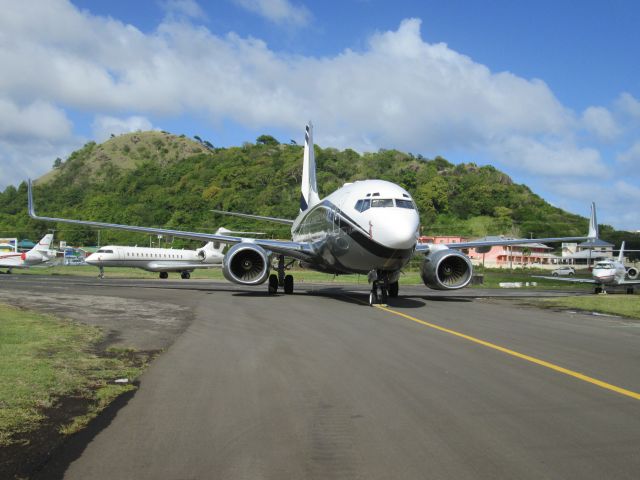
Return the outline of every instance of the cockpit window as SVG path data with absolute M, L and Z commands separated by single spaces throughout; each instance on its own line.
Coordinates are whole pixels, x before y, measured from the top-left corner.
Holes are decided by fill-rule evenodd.
M 380 208 L 393 207 L 394 205 L 393 199 L 372 199 L 371 202 L 371 207 L 374 208 Z
M 609 269 L 613 268 L 613 265 L 609 263 L 597 263 L 594 268 L 599 269 Z
M 400 199 L 396 199 L 395 202 L 397 207 L 401 208 L 410 209 L 415 209 L 415 207 L 412 201 L 410 200 Z
M 112 253 L 110 254 L 114 253 L 113 250 L 107 249 L 100 249 L 95 253 Z

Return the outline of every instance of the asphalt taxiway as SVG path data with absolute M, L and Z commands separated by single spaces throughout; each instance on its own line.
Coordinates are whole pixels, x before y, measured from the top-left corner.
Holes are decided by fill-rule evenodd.
M 294 295 L 267 296 L 264 288 L 245 288 L 221 283 L 99 280 L 18 275 L 0 277 L 0 301 L 15 302 L 29 290 L 65 300 L 55 308 L 62 313 L 64 301 L 98 309 L 101 297 L 111 299 L 103 317 L 116 317 L 113 308 L 130 309 L 128 301 L 138 304 L 138 328 L 145 330 L 144 305 L 151 304 L 146 320 L 149 331 L 162 330 L 155 340 L 167 348 L 142 376 L 139 390 L 103 427 L 72 452 L 58 452 L 41 473 L 41 478 L 139 478 L 170 479 L 339 478 L 454 479 L 503 478 L 636 478 L 640 467 L 640 321 L 543 310 L 525 305 L 528 292 L 508 291 L 505 300 L 475 289 L 445 295 L 418 287 L 401 288 L 401 296 L 384 309 L 368 307 L 366 288 L 299 284 Z M 126 339 L 127 322 L 112 324 L 95 312 L 91 322 L 115 329 Z M 163 305 L 172 305 L 171 321 L 159 320 Z M 143 335 L 131 335 L 131 341 L 142 341 Z

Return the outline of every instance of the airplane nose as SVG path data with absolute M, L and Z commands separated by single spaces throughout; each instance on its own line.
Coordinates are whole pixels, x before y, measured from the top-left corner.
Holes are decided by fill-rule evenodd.
M 372 219 L 371 231 L 373 239 L 389 248 L 399 250 L 413 248 L 417 241 L 418 233 L 419 219 L 416 213 L 412 211 L 406 212 L 394 212 L 397 214 L 386 214 L 380 218 Z
M 96 261 L 99 259 L 97 259 L 95 254 L 92 254 L 87 257 L 86 256 L 85 263 L 86 263 L 90 265 L 95 265 L 99 262 Z

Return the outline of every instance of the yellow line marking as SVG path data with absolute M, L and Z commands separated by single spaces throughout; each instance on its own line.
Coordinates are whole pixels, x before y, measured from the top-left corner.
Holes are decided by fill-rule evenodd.
M 470 336 L 441 326 L 424 321 L 384 306 L 376 305 L 377 308 L 431 328 L 462 338 L 471 342 L 479 344 L 527 361 L 550 369 L 578 379 L 635 399 L 640 401 L 640 393 L 625 389 L 568 369 L 540 359 L 514 351 L 504 347 Z

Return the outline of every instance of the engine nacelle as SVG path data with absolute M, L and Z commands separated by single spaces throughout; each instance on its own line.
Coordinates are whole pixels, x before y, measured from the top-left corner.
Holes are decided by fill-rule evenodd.
M 41 263 L 44 259 L 43 255 L 37 252 L 33 251 L 28 251 L 30 252 L 23 252 L 21 255 L 21 259 L 27 264 Z
M 629 279 L 634 280 L 638 278 L 639 273 L 638 269 L 634 268 L 635 267 L 631 267 L 627 269 L 627 272 L 626 272 Z
M 473 268 L 471 262 L 467 256 L 457 250 L 449 249 L 443 249 L 429 254 L 425 259 L 421 267 L 421 277 L 425 285 L 432 289 L 445 290 L 459 289 L 468 285 L 472 278 Z
M 261 247 L 251 243 L 245 242 L 241 242 L 230 248 L 223 259 L 223 274 L 226 279 L 231 282 L 244 285 L 258 285 L 263 283 L 268 279 L 270 271 L 270 254 Z

